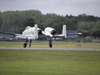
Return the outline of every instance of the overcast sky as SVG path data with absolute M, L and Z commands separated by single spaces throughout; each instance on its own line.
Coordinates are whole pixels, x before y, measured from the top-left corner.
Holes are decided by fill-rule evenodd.
M 41 11 L 43 14 L 50 13 L 54 13 L 60 15 L 65 15 L 63 16 L 68 15 L 72 15 L 77 16 L 77 15 L 85 13 L 85 14 L 90 15 L 99 16 L 100 18 L 100 0 L 0 0 L 0 11 L 2 12 L 6 11 L 10 11 L 15 10 L 13 11 L 18 10 L 28 10 L 33 9 L 37 10 L 36 9 Z

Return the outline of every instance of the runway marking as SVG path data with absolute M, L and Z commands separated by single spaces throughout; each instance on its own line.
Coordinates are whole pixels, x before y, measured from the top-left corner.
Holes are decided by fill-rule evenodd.
M 100 49 L 96 49 L 88 48 L 28 48 L 16 47 L 0 47 L 0 49 L 17 49 L 22 50 L 22 49 L 26 50 L 24 49 L 33 50 L 79 50 L 92 51 L 100 51 Z

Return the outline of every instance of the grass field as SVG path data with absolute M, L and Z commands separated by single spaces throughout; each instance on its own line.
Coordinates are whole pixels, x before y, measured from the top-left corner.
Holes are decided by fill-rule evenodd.
M 6 49 L 0 49 L 0 75 L 100 75 L 100 51 L 77 51 L 79 50 L 74 51 L 54 50 L 33 50 L 21 49 L 17 50 L 13 49 L 14 50 Z M 56 48 L 87 48 L 100 49 L 100 43 L 76 43 L 58 42 L 53 42 L 53 47 Z M 1 40 L 0 45 L 0 47 L 23 47 L 23 43 L 25 42 L 2 42 Z M 40 47 L 44 48 L 48 47 L 48 42 L 34 42 L 36 43 L 32 43 L 32 47 Z M 82 46 L 77 46 L 80 45 Z
M 59 42 L 53 42 L 53 48 L 87 48 L 100 49 L 100 43 L 73 43 L 65 42 L 61 42 L 57 41 Z M 25 42 L 6 42 L 0 41 L 0 47 L 23 47 L 23 43 Z M 49 46 L 48 47 L 48 42 L 42 42 L 36 41 L 38 42 L 32 42 L 32 47 L 36 47 L 35 48 L 37 47 L 40 48 L 38 47 L 43 48 L 48 48 Z
M 0 50 L 0 75 L 100 75 L 100 52 L 98 51 L 71 51 L 55 50 L 11 50 L 7 49 L 9 50 L 3 49 L 5 50 Z

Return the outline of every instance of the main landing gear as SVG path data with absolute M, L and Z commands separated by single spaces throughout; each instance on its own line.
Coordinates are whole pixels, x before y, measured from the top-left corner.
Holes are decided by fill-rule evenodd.
M 24 43 L 23 45 L 25 49 L 27 45 L 27 44 L 28 43 Z
M 52 48 L 52 39 L 49 39 L 49 47 Z
M 32 40 L 30 40 L 26 39 L 25 43 L 23 45 L 24 48 L 26 48 L 29 41 L 29 47 L 31 47 Z M 49 42 L 49 47 L 52 48 L 52 39 L 50 37 Z
M 27 46 L 28 40 L 27 38 L 25 42 L 23 45 L 24 48 L 28 47 Z M 31 47 L 32 40 L 29 40 L 29 47 Z

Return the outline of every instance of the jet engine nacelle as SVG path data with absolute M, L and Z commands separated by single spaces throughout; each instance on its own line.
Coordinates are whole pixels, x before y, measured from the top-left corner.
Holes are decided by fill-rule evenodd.
M 34 35 L 36 33 L 35 28 L 36 27 L 32 27 L 28 26 L 23 32 L 22 34 L 25 35 Z M 42 34 L 42 32 L 40 28 L 37 28 L 38 34 L 38 35 Z
M 38 29 L 38 35 L 41 35 L 42 33 L 41 29 L 39 27 Z
M 54 28 L 48 27 L 46 28 L 45 28 L 44 32 L 47 33 L 54 35 L 56 34 L 56 30 Z
M 42 33 L 41 29 L 39 28 L 37 28 L 38 32 L 38 35 L 41 35 Z M 34 34 L 35 34 L 35 29 L 33 29 L 35 28 L 31 29 L 31 33 Z

